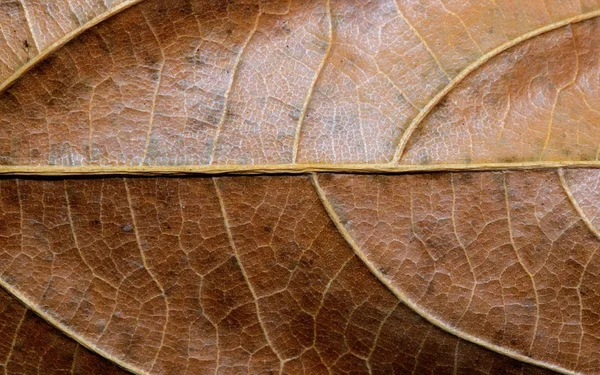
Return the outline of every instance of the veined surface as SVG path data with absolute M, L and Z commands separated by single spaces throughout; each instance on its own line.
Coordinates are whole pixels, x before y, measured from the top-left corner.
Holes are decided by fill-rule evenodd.
M 0 170 L 0 184 L 0 283 L 6 290 L 6 323 L 0 327 L 0 364 L 7 373 L 125 371 L 156 374 L 305 373 L 495 374 L 499 373 L 600 373 L 598 222 L 600 75 L 600 4 L 594 1 L 430 1 L 262 0 L 258 1 L 158 0 L 106 2 L 68 0 L 60 4 L 24 0 L 0 2 L 0 24 L 5 42 L 0 49 Z

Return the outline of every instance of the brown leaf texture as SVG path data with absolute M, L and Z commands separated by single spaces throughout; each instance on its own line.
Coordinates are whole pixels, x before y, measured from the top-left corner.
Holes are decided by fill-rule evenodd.
M 5 0 L 0 3 L 0 25 L 3 31 L 0 48 L 0 82 L 1 91 L 46 56 L 84 31 L 116 13 L 139 2 L 139 0 L 111 0 L 107 1 L 95 0 L 60 0 L 49 2 L 34 0 Z
M 0 363 L 6 374 L 55 373 L 219 374 L 503 374 L 600 374 L 600 192 L 600 115 L 600 3 L 590 0 L 475 1 L 349 0 L 128 0 L 0 1 L 0 174 L 17 175 L 0 178 L 0 315 Z
M 94 374 L 126 374 L 126 372 L 64 336 L 22 305 L 19 301 L 2 290 L 0 294 L 1 307 L 0 312 L 1 321 L 0 330 L 2 337 L 0 344 L 0 367 L 5 374 L 27 374 L 43 372 L 47 373 Z
M 8 230 L 15 234 L 3 241 L 3 279 L 9 288 L 15 288 L 72 335 L 136 371 L 158 373 L 253 373 L 268 372 L 299 373 L 450 373 L 545 372 L 483 348 L 430 324 L 410 309 L 371 274 L 331 221 L 308 177 L 262 177 L 162 179 L 111 179 L 47 181 L 9 180 L 2 183 L 2 213 Z

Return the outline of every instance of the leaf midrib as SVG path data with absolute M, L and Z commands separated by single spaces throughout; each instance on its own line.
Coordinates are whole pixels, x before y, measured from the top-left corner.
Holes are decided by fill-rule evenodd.
M 226 165 L 195 165 L 173 166 L 76 166 L 72 167 L 58 166 L 0 166 L 0 176 L 38 176 L 42 177 L 97 176 L 112 176 L 116 175 L 127 176 L 185 176 L 202 175 L 207 176 L 230 175 L 262 175 L 285 174 L 330 173 L 357 174 L 394 174 L 444 172 L 466 172 L 489 171 L 520 170 L 570 169 L 579 168 L 600 169 L 600 160 L 590 161 L 540 161 L 493 163 L 409 165 L 373 164 L 308 164 Z

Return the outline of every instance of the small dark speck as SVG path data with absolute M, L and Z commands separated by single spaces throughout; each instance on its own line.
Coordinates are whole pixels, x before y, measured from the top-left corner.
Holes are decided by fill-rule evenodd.
M 123 224 L 122 230 L 123 228 L 123 231 L 127 232 L 131 232 L 133 229 L 132 225 L 128 223 L 124 225 Z

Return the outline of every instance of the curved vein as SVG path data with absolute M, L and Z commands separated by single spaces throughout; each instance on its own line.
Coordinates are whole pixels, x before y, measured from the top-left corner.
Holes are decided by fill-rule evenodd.
M 437 56 L 434 54 L 429 45 L 426 41 L 418 31 L 400 9 L 398 4 L 398 0 L 395 0 L 394 3 L 398 16 L 407 24 L 413 33 L 419 39 L 423 46 L 427 51 L 436 64 L 446 77 L 451 78 L 448 72 L 444 69 Z
M 593 235 L 600 240 L 600 233 L 592 223 L 587 216 L 573 195 L 564 175 L 564 171 L 560 168 L 558 171 L 559 178 L 561 182 L 562 187 L 566 194 L 570 202 L 582 220 L 588 228 Z
M 579 75 L 580 65 L 579 58 L 579 54 L 577 50 L 577 46 L 575 40 L 575 36 L 571 29 L 569 30 L 570 34 L 570 38 L 572 42 L 573 46 L 573 51 L 575 58 L 575 67 L 572 79 L 568 82 L 563 85 L 558 89 L 555 97 L 553 103 L 550 114 L 550 118 L 546 135 L 539 160 L 543 159 L 548 147 L 552 132 L 553 126 L 555 120 L 556 110 L 557 105 L 560 99 L 561 94 L 567 89 L 576 83 Z
M 581 22 L 595 17 L 600 16 L 600 9 L 588 12 L 553 23 L 526 33 L 501 45 L 486 53 L 479 58 L 464 69 L 454 78 L 439 92 L 433 97 L 421 111 L 411 122 L 402 136 L 399 142 L 392 160 L 389 164 L 398 164 L 412 135 L 425 118 L 437 105 L 441 100 L 471 73 L 494 57 L 514 46 L 534 37 L 570 24 Z
M 292 154 L 292 163 L 296 163 L 302 127 L 312 96 L 318 80 L 322 73 L 331 50 L 333 43 L 333 27 L 332 16 L 331 1 L 327 0 L 327 7 L 329 39 L 327 48 L 314 76 L 313 80 L 308 90 L 307 96 L 302 109 L 296 130 Z
M 574 196 L 567 182 L 562 169 L 558 169 L 558 174 L 562 187 L 568 199 L 575 210 L 590 232 L 600 241 L 600 233 L 590 220 Z M 598 247 L 592 253 L 584 266 L 580 276 L 577 288 L 577 293 L 579 300 L 579 304 L 580 324 L 582 328 L 582 332 L 580 338 L 578 355 L 576 364 L 579 364 L 583 342 L 583 338 L 585 331 L 584 327 L 582 323 L 583 317 L 583 307 L 581 295 L 581 287 L 584 276 L 592 260 L 597 255 Z
M 537 336 L 540 316 L 540 301 L 538 293 L 538 289 L 535 280 L 535 274 L 530 271 L 522 258 L 515 242 L 512 228 L 511 211 L 509 197 L 508 187 L 506 179 L 506 174 L 502 174 L 506 212 L 506 217 L 510 241 L 510 244 L 514 252 L 517 261 L 529 278 L 531 282 L 533 293 L 534 291 L 535 305 L 536 311 L 531 342 L 527 354 L 531 355 Z
M 495 352 L 523 362 L 529 364 L 548 369 L 564 374 L 575 375 L 576 373 L 558 366 L 531 358 L 526 356 L 491 343 L 487 341 L 456 329 L 439 319 L 420 307 L 400 290 L 392 285 L 392 284 L 367 257 L 341 222 L 338 216 L 319 183 L 316 174 L 312 174 L 312 179 L 315 190 L 330 218 L 340 233 L 359 258 L 369 269 L 374 276 L 403 303 L 420 316 L 433 325 L 452 335 Z
M 22 325 L 26 318 L 28 312 L 28 308 L 24 308 L 23 314 L 18 323 L 14 333 L 13 338 L 11 341 L 11 344 L 9 348 L 9 352 L 4 362 L 0 364 L 4 367 L 4 374 L 6 375 L 8 373 L 7 370 L 7 366 L 10 362 L 12 355 L 13 357 L 15 346 L 16 348 L 18 336 L 21 329 Z
M 283 370 L 283 365 L 284 361 L 279 352 L 275 348 L 267 332 L 267 329 L 260 315 L 260 310 L 258 302 L 259 298 L 249 278 L 239 255 L 236 244 L 235 244 L 228 217 L 221 191 L 215 178 L 213 178 L 213 183 L 217 198 L 218 198 L 220 208 L 223 219 L 223 223 L 226 230 L 227 236 L 235 258 L 238 264 L 243 277 L 251 293 L 256 312 L 258 322 L 264 336 L 267 344 L 279 360 L 279 374 L 281 374 Z
M 72 40 L 87 30 L 123 11 L 145 0 L 127 0 L 94 18 L 77 28 L 68 33 L 56 41 L 22 66 L 4 81 L 0 83 L 0 94 L 8 88 L 17 80 L 34 67 Z
M 132 224 L 136 240 L 137 245 L 140 255 L 142 261 L 143 267 L 161 293 L 165 304 L 165 321 L 161 335 L 161 339 L 160 344 L 151 364 L 150 369 L 153 369 L 163 348 L 164 340 L 166 335 L 166 331 L 169 321 L 169 305 L 167 296 L 164 288 L 159 281 L 148 265 L 142 244 L 141 238 L 139 232 L 136 216 L 134 210 L 129 185 L 128 187 L 127 179 L 123 179 L 129 211 L 132 220 Z
M 30 17 L 29 10 L 24 0 L 21 0 L 20 4 L 23 10 L 28 28 L 30 32 L 32 40 L 37 52 L 39 52 L 40 51 L 38 39 L 35 34 L 33 28 L 33 24 Z
M 39 316 L 45 321 L 66 336 L 75 341 L 89 350 L 130 372 L 137 375 L 148 375 L 148 373 L 114 356 L 93 344 L 91 341 L 81 336 L 65 324 L 64 324 L 47 312 L 43 310 L 22 293 L 15 289 L 10 285 L 0 276 L 0 287 L 16 298 L 28 309 L 32 311 Z
M 140 165 L 143 165 L 146 161 L 150 145 L 151 137 L 153 130 L 156 110 L 157 100 L 161 86 L 164 71 L 166 63 L 166 59 L 164 51 L 159 38 L 150 21 L 144 13 L 143 15 L 145 20 L 161 52 L 161 56 L 162 60 L 158 69 L 158 78 L 153 92 L 150 113 L 149 124 L 146 136 L 146 140 L 142 158 L 141 157 Z M 90 154 L 91 152 L 91 146 L 90 148 Z
M 241 62 L 241 58 L 258 29 L 259 22 L 262 12 L 262 8 L 259 7 L 257 15 L 253 23 L 252 29 L 240 49 L 236 58 L 232 69 L 231 78 L 227 89 L 224 95 L 224 103 L 222 112 L 213 141 L 212 149 L 209 164 L 212 164 L 216 154 L 216 150 L 227 115 L 229 103 L 229 97 L 235 81 Z
M 455 216 L 456 210 L 456 188 L 454 180 L 454 173 L 450 177 L 451 182 L 452 200 L 451 219 L 454 235 L 458 243 L 462 250 L 468 265 L 473 281 L 473 286 L 471 290 L 468 304 L 466 308 L 457 321 L 461 323 L 468 311 L 469 312 L 474 299 L 474 297 L 478 282 L 474 269 L 473 265 L 469 256 L 466 248 L 458 233 Z M 412 198 L 411 200 L 411 206 L 412 204 Z

